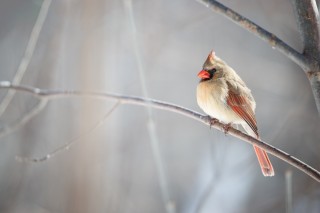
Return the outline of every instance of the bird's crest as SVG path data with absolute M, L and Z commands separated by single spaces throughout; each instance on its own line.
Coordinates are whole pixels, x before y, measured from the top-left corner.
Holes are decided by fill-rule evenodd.
M 211 63 L 212 65 L 214 62 L 215 56 L 215 52 L 212 50 L 209 54 L 207 58 L 207 61 Z
M 215 64 L 215 60 L 216 56 L 215 57 L 215 52 L 212 50 L 209 54 L 206 60 L 203 65 L 204 70 L 205 69 L 213 67 L 211 66 Z

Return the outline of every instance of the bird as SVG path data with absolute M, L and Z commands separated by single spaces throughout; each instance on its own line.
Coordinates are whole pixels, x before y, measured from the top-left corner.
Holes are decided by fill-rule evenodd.
M 255 116 L 256 103 L 252 95 L 250 90 L 236 72 L 223 60 L 216 56 L 215 52 L 212 50 L 204 63 L 202 69 L 198 74 L 200 81 L 197 87 L 197 103 L 202 110 L 213 119 L 217 119 L 226 124 L 227 129 L 233 124 L 240 124 L 249 135 L 258 139 L 260 138 L 258 133 L 257 122 Z M 263 174 L 265 176 L 274 176 L 274 170 L 266 151 L 254 145 L 254 149 Z

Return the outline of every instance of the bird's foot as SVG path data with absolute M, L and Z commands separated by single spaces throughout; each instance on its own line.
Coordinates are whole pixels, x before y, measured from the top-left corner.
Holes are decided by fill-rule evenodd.
M 219 123 L 219 120 L 215 118 L 211 118 L 210 116 L 210 128 L 217 123 Z
M 223 128 L 225 135 L 227 134 L 232 125 L 232 123 L 227 123 L 229 124 L 225 124 L 223 127 Z

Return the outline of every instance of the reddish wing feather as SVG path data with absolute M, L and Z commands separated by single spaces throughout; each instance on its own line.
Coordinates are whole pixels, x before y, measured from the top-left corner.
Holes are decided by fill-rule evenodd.
M 240 117 L 248 124 L 255 134 L 257 138 L 259 138 L 256 120 L 254 114 L 253 109 L 252 109 L 250 104 L 247 99 L 247 97 L 237 94 L 233 91 L 229 84 L 229 90 L 227 99 L 227 103 L 230 108 Z M 265 176 L 273 176 L 274 172 L 273 167 L 270 161 L 266 152 L 262 149 L 256 146 L 254 146 L 255 151 L 263 174 Z
M 246 97 L 236 94 L 230 90 L 229 91 L 227 101 L 228 106 L 239 116 L 247 123 L 256 135 L 258 137 L 259 137 L 258 134 L 257 123 L 255 118 L 254 113 L 249 103 L 247 102 Z

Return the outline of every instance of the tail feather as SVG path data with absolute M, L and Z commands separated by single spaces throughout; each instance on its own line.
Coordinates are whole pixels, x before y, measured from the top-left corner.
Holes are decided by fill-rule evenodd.
M 262 172 L 264 176 L 274 176 L 274 170 L 270 160 L 266 152 L 262 149 L 256 146 L 254 146 L 254 149 L 258 159 L 258 161 L 260 165 Z M 259 136 L 255 134 L 251 128 L 246 124 L 242 124 L 243 128 L 245 129 L 248 134 L 259 139 Z
M 256 146 L 254 146 L 254 149 L 258 159 L 262 172 L 264 176 L 274 176 L 274 170 L 269 158 L 266 152 L 260 148 Z

